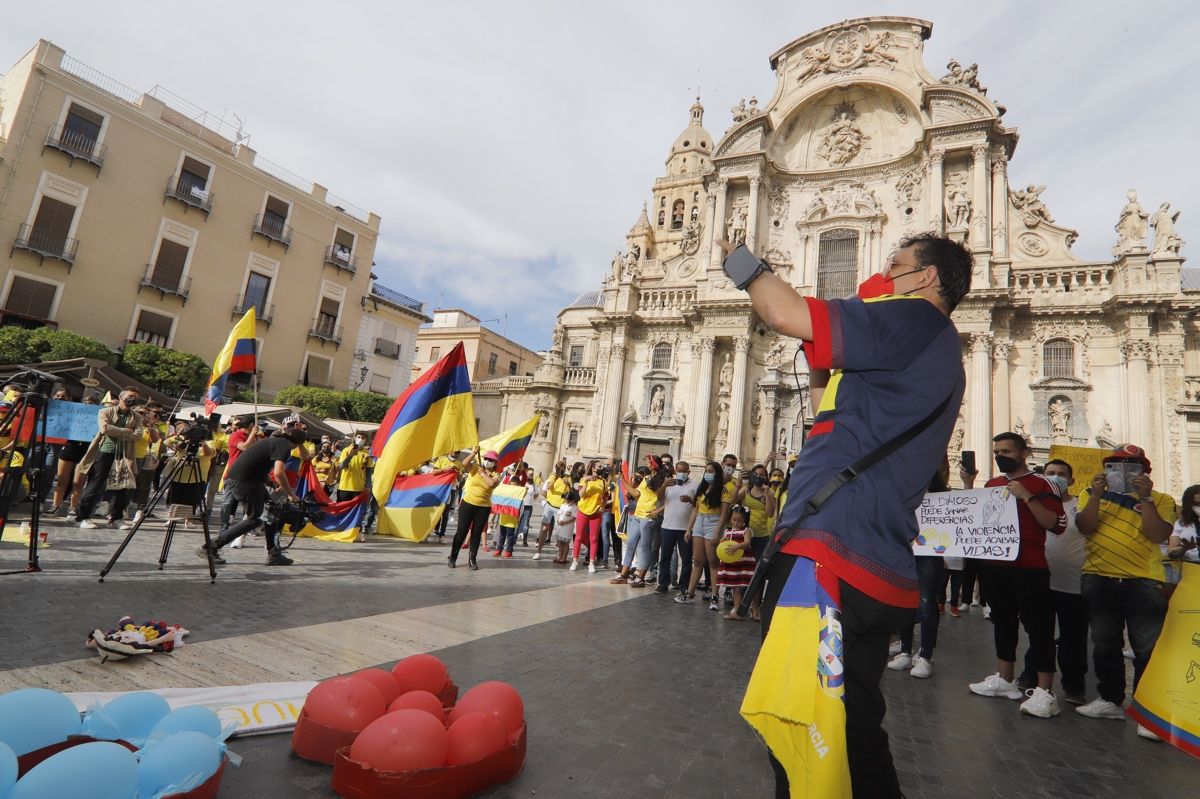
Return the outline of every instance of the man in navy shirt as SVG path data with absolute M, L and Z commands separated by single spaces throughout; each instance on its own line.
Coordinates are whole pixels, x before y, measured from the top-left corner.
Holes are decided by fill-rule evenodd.
M 721 243 L 727 253 L 723 268 L 737 287 L 749 292 L 756 313 L 776 333 L 802 339 L 810 369 L 810 389 L 816 414 L 810 436 L 795 465 L 788 486 L 789 501 L 780 515 L 774 535 L 789 538 L 772 562 L 763 613 L 764 637 L 779 595 L 798 556 L 814 561 L 838 577 L 841 603 L 847 755 L 855 796 L 900 797 L 899 785 L 882 722 L 886 709 L 879 683 L 887 661 L 890 636 L 910 621 L 918 602 L 917 577 L 911 543 L 918 532 L 914 513 L 943 457 L 958 414 L 965 383 L 959 335 L 948 316 L 969 290 L 972 260 L 964 246 L 931 233 L 905 240 L 879 272 L 859 287 L 858 298 L 823 300 L 802 296 L 745 248 Z M 797 524 L 807 501 L 834 475 L 929 415 L 949 398 L 938 418 L 918 436 L 836 493 L 819 511 Z M 772 757 L 777 777 L 777 796 L 788 796 L 786 774 Z

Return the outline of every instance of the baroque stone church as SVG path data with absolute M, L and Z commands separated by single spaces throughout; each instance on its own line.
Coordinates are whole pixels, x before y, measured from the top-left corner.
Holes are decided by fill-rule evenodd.
M 796 39 L 769 57 L 777 82 L 772 98 L 738 103 L 727 131 L 715 137 L 706 129 L 700 100 L 691 107 L 689 124 L 671 145 L 665 168 L 597 290 L 585 293 L 560 312 L 547 359 L 532 377 L 511 377 L 477 386 L 477 403 L 492 404 L 501 430 L 540 412 L 544 414 L 527 459 L 544 470 L 555 456 L 640 458 L 666 450 L 695 464 L 731 451 L 751 465 L 777 449 L 801 450 L 812 417 L 804 359 L 795 340 L 775 337 L 757 321 L 746 295 L 724 278 L 717 239 L 743 241 L 802 293 L 825 298 L 850 296 L 906 236 L 931 229 L 963 241 L 975 257 L 972 290 L 953 316 L 961 336 L 968 387 L 950 455 L 973 448 L 986 474 L 992 434 L 1009 429 L 1025 434 L 1042 460 L 1052 443 L 1109 447 L 1128 440 L 1148 449 L 1158 487 L 1177 495 L 1200 474 L 1200 362 L 1200 283 L 1183 267 L 1174 214 L 1166 202 L 1145 211 L 1134 191 L 1113 199 L 1116 237 L 1112 260 L 1087 263 L 1071 252 L 1077 233 L 1056 219 L 1039 197 L 1044 186 L 1010 187 L 1006 170 L 1018 144 L 1018 131 L 1003 124 L 1005 108 L 988 95 L 975 66 L 951 61 L 940 78 L 922 60 L 932 23 L 907 17 L 869 17 L 831 25 Z

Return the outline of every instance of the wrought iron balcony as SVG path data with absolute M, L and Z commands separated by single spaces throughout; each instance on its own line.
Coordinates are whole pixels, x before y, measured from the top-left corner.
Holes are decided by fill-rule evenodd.
M 0 310 L 0 327 L 18 327 L 28 329 L 38 329 L 42 328 L 57 329 L 58 323 L 51 320 L 7 310 Z
M 12 251 L 22 250 L 37 254 L 43 262 L 48 258 L 60 261 L 68 265 L 68 270 L 74 263 L 78 246 L 78 240 L 51 231 L 40 229 L 28 224 L 22 224 L 12 246 Z
M 329 316 L 319 316 L 314 319 L 309 332 L 309 336 L 325 342 L 333 343 L 337 347 L 341 345 L 343 326 L 336 324 L 334 319 Z
M 191 276 L 172 275 L 164 274 L 157 270 L 155 264 L 148 264 L 144 276 L 141 281 L 139 288 L 149 288 L 159 291 L 164 298 L 167 294 L 180 296 L 185 304 L 188 298 L 191 280 Z
M 164 198 L 178 200 L 186 207 L 196 208 L 207 216 L 211 211 L 215 194 L 188 180 L 179 176 L 172 176 L 168 182 Z
M 102 166 L 107 149 L 107 145 L 100 144 L 94 139 L 84 134 L 64 128 L 62 125 L 54 125 L 50 129 L 44 143 L 44 148 L 48 147 L 62 152 L 70 157 L 72 162 L 76 159 L 82 160 L 93 165 L 99 170 Z
M 270 303 L 263 302 L 257 303 L 249 301 L 242 295 L 238 295 L 235 301 L 232 313 L 232 318 L 237 318 L 243 316 L 251 307 L 255 308 L 257 321 L 261 321 L 269 327 L 272 321 L 274 306 Z
M 272 215 L 261 214 L 256 217 L 251 229 L 252 236 L 256 234 L 262 236 L 270 241 L 278 242 L 284 246 L 285 250 L 289 248 L 292 235 L 292 228 Z
M 357 258 L 353 258 L 350 251 L 337 245 L 332 245 L 326 249 L 324 263 L 353 274 L 357 272 Z
M 374 353 L 390 359 L 398 360 L 401 348 L 398 343 L 382 338 L 376 338 L 374 348 Z

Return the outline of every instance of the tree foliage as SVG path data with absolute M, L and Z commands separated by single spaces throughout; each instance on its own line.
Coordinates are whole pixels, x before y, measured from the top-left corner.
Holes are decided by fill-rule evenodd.
M 56 330 L 48 328 L 30 329 L 9 326 L 0 328 L 0 364 L 30 363 L 85 358 L 97 359 L 111 365 L 115 355 L 103 342 L 66 330 Z
M 392 402 L 392 398 L 375 393 L 349 390 L 341 391 L 309 386 L 295 385 L 280 390 L 275 396 L 275 404 L 299 407 L 308 414 L 321 418 L 343 418 L 348 415 L 352 421 L 381 422 Z
M 161 347 L 147 343 L 131 343 L 124 348 L 122 360 L 118 365 L 119 370 L 152 388 L 168 394 L 175 394 L 186 388 L 187 396 L 199 397 L 207 385 L 211 370 L 209 364 L 194 354 Z

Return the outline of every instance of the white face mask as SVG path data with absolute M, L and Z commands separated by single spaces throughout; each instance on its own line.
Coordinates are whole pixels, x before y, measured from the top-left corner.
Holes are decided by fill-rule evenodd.
M 359 438 L 355 438 L 354 440 L 355 446 L 359 446 L 360 447 L 364 445 L 365 443 L 365 439 Z
M 1064 476 L 1058 475 L 1045 475 L 1046 479 L 1056 485 L 1059 490 L 1060 495 L 1066 496 L 1068 491 L 1068 480 Z
M 1198 516 L 1200 516 L 1200 505 L 1193 505 L 1192 508 L 1193 513 L 1194 513 Z

